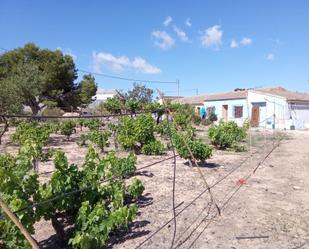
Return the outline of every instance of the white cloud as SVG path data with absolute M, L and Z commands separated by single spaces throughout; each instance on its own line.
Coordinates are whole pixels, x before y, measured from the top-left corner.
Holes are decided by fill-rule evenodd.
M 202 46 L 207 48 L 212 47 L 219 49 L 219 48 L 222 43 L 222 41 L 223 31 L 222 31 L 220 26 L 216 25 L 210 27 L 203 32 L 201 36 L 201 40 Z
M 147 74 L 157 74 L 161 72 L 161 69 L 148 63 L 146 60 L 141 57 L 134 57 L 133 59 L 129 59 L 129 58 L 125 56 L 121 56 L 117 57 L 109 53 L 101 52 L 97 53 L 93 51 L 93 68 L 95 72 L 101 72 L 102 67 L 106 67 L 111 70 L 116 71 L 122 71 L 126 70 L 131 69 Z
M 239 42 L 244 46 L 246 46 L 251 44 L 252 43 L 252 39 L 247 37 L 245 37 Z
M 275 55 L 273 53 L 269 53 L 266 57 L 266 59 L 271 61 L 275 59 Z
M 181 41 L 186 42 L 190 41 L 189 40 L 187 34 L 181 29 L 175 25 L 174 25 L 173 29 L 174 31 L 177 35 Z
M 77 57 L 72 51 L 70 48 L 64 49 L 60 48 L 62 47 L 57 47 L 56 50 L 60 50 L 64 55 L 70 55 L 73 59 L 74 60 L 78 59 L 77 58 Z
M 170 26 L 169 25 L 172 21 L 172 17 L 171 16 L 167 16 L 163 23 L 165 27 L 166 26 Z
M 230 47 L 233 48 L 238 48 L 239 46 L 238 42 L 237 41 L 233 39 L 232 41 L 231 39 Z
M 151 34 L 151 35 L 155 40 L 154 45 L 164 50 L 171 48 L 174 44 L 175 42 L 174 40 L 167 32 L 163 31 L 153 31 Z
M 187 18 L 185 22 L 185 24 L 189 27 L 193 26 L 192 25 L 191 20 L 190 18 Z

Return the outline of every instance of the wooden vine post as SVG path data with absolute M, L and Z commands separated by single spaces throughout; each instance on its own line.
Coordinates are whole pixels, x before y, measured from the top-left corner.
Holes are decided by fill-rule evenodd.
M 28 232 L 21 223 L 16 216 L 3 201 L 0 197 L 0 206 L 1 208 L 4 212 L 18 228 L 25 237 L 29 243 L 32 247 L 34 249 L 39 249 L 39 247 L 37 243 Z

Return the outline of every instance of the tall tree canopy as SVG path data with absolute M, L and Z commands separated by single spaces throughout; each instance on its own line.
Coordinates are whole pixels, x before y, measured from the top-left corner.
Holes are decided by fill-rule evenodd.
M 96 91 L 96 85 L 92 76 L 88 75 L 84 76 L 82 82 L 78 84 L 74 82 L 77 77 L 77 72 L 75 65 L 71 56 L 63 54 L 60 50 L 52 51 L 48 49 L 41 49 L 32 43 L 28 43 L 23 47 L 12 50 L 0 55 L 0 85 L 6 86 L 5 90 L 11 92 L 12 98 L 18 100 L 21 105 L 29 106 L 33 114 L 37 114 L 40 110 L 46 106 L 57 106 L 66 109 L 75 108 L 82 104 L 91 104 L 92 98 Z M 2 98 L 0 104 L 4 109 L 7 104 L 2 103 Z M 13 110 L 7 109 L 6 112 L 13 112 Z
M 129 100 L 136 100 L 144 103 L 148 103 L 152 101 L 154 91 L 152 89 L 148 88 L 144 85 L 139 85 L 141 84 L 134 83 L 133 85 L 133 89 L 128 91 L 125 95 L 126 99 Z

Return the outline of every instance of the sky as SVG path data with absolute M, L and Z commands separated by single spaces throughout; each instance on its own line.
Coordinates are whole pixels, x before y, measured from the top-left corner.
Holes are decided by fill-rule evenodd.
M 309 91 L 309 30 L 309 0 L 303 0 L 224 0 L 201 0 L 187 1 L 147 0 L 114 1 L 58 0 L 48 1 L 30 0 L 0 0 L 0 49 L 11 49 L 22 46 L 28 42 L 33 42 L 42 48 L 57 49 L 73 56 L 77 69 L 135 79 L 166 81 L 180 81 L 180 95 L 187 96 L 198 94 L 229 91 L 237 88 L 282 86 L 293 91 Z M 96 80 L 100 88 L 114 88 L 126 90 L 132 86 L 133 81 L 126 81 L 111 79 L 96 75 Z M 145 82 L 149 88 L 159 89 L 167 95 L 177 95 L 177 85 L 173 83 L 167 84 L 149 83 Z M 80 78 L 84 72 L 79 72 Z

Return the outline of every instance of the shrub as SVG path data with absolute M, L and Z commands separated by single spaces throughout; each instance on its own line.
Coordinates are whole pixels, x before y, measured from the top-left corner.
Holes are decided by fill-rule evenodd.
M 162 155 L 164 150 L 164 147 L 162 143 L 158 141 L 155 140 L 143 145 L 142 150 L 141 150 L 143 154 L 150 155 Z
M 86 144 L 87 139 L 88 141 L 88 134 L 81 134 L 79 138 L 78 139 L 77 144 L 80 146 L 85 146 Z
M 114 97 L 115 98 L 109 98 L 105 101 L 104 101 L 103 105 L 106 110 L 110 113 L 115 114 L 121 114 L 121 112 L 123 108 L 123 104 L 119 99 Z
M 214 122 L 218 120 L 217 116 L 214 112 L 210 112 L 207 118 L 210 122 Z
M 109 145 L 109 144 L 108 140 L 111 134 L 112 133 L 105 131 L 106 132 L 102 132 L 94 130 L 95 131 L 90 132 L 88 136 L 88 138 L 89 140 L 100 148 L 101 152 L 104 152 L 104 147 Z
M 158 124 L 157 124 L 155 128 L 156 132 L 157 132 L 162 136 L 168 136 L 169 134 L 169 124 L 167 119 L 166 119 L 162 121 Z
M 232 148 L 238 145 L 238 143 L 245 139 L 246 135 L 246 129 L 241 127 L 237 127 L 239 126 L 233 121 L 226 122 L 220 121 L 219 125 L 214 126 L 209 128 L 208 133 L 208 135 L 213 145 L 220 149 Z
M 119 131 L 117 135 L 117 140 L 124 149 L 129 150 L 134 150 L 136 151 L 142 149 L 143 145 L 155 140 L 154 134 L 155 122 L 150 114 L 144 114 L 135 118 L 135 119 L 127 117 L 123 117 L 120 122 L 119 127 Z
M 192 116 L 192 120 L 195 125 L 200 125 L 202 120 L 202 119 L 199 115 L 195 114 Z
M 194 134 L 192 130 L 193 129 L 189 129 L 184 132 L 177 132 L 175 128 L 172 128 L 172 135 L 173 143 L 177 151 L 181 158 L 188 159 L 191 165 L 194 159 L 204 162 L 206 160 L 211 157 L 212 153 L 212 149 L 209 145 L 204 143 L 202 140 L 194 138 Z
M 75 130 L 76 124 L 74 121 L 70 120 L 67 120 L 63 122 L 60 126 L 60 130 L 61 134 L 66 136 L 67 138 L 68 141 L 71 135 L 72 135 Z

